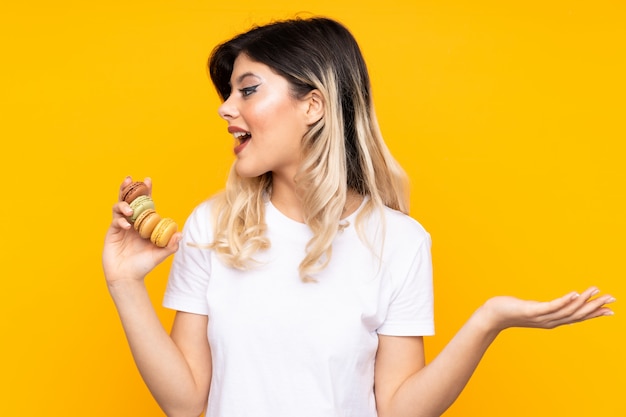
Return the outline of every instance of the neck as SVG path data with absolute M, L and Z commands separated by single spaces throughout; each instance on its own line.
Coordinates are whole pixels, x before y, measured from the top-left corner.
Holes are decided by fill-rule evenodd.
M 353 190 L 348 190 L 346 198 L 345 208 L 342 214 L 342 219 L 343 219 L 349 216 L 359 209 L 363 201 L 364 197 L 358 193 Z
M 286 216 L 298 222 L 304 223 L 304 208 L 301 200 L 297 195 L 295 182 L 293 180 L 287 181 L 283 176 L 274 175 L 272 179 L 272 191 L 270 200 L 275 207 Z
M 304 207 L 301 198 L 297 195 L 295 181 L 284 181 L 284 178 L 275 176 L 272 181 L 272 194 L 270 198 L 273 205 L 282 213 L 286 216 L 298 222 L 304 223 Z M 346 197 L 345 207 L 341 217 L 342 219 L 347 217 L 356 211 L 362 203 L 364 197 L 354 191 L 349 190 Z

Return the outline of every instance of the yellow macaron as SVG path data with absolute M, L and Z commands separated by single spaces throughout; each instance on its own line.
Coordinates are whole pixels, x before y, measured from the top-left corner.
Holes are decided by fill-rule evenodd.
M 177 225 L 172 218 L 161 218 L 152 232 L 150 238 L 155 245 L 159 247 L 165 247 L 168 243 L 171 238 L 177 231 Z

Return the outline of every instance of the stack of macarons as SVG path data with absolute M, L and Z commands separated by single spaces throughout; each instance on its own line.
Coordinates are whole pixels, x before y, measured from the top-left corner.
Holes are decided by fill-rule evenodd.
M 156 212 L 154 203 L 149 194 L 149 187 L 143 182 L 133 182 L 122 190 L 121 199 L 128 203 L 133 212 L 127 219 L 143 239 L 150 239 L 157 247 L 165 247 L 171 238 L 177 231 L 177 224 L 170 218 L 163 218 Z

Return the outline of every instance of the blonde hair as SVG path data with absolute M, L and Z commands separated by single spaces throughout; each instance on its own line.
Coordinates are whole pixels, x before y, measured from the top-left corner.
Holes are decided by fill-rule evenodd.
M 327 266 L 332 254 L 332 243 L 337 233 L 343 226 L 341 222 L 349 196 L 354 194 L 368 198 L 356 221 L 361 236 L 360 221 L 376 208 L 382 210 L 384 206 L 408 213 L 408 183 L 406 175 L 389 151 L 382 137 L 373 106 L 368 73 L 358 45 L 347 29 L 333 20 L 322 18 L 288 20 L 255 28 L 217 47 L 212 54 L 209 66 L 211 77 L 222 98 L 226 99 L 230 93 L 229 81 L 234 60 L 241 53 L 270 67 L 288 80 L 294 97 L 299 99 L 312 90 L 319 90 L 324 102 L 324 117 L 312 126 L 301 140 L 303 160 L 295 179 L 296 189 L 304 208 L 304 220 L 314 234 L 306 248 L 306 254 L 299 266 L 300 277 L 306 281 L 313 280 L 313 275 Z M 235 268 L 246 269 L 254 265 L 254 253 L 269 247 L 270 243 L 265 234 L 265 202 L 272 192 L 272 174 L 268 173 L 256 178 L 242 178 L 232 168 L 224 192 L 215 198 L 214 225 L 214 240 L 210 246 L 225 263 Z M 277 53 L 274 45 L 282 45 Z

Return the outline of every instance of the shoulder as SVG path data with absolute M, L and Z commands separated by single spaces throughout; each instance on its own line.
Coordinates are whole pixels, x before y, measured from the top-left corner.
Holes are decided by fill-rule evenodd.
M 428 233 L 419 221 L 409 215 L 385 206 L 383 209 L 385 220 L 391 227 L 395 227 L 401 229 L 408 228 L 411 232 L 423 234 L 427 234 Z
M 187 223 L 192 222 L 202 224 L 206 224 L 210 222 L 212 215 L 213 208 L 215 205 L 215 200 L 212 198 L 204 201 L 199 204 L 194 208 L 190 214 L 187 219 Z
M 357 231 L 359 231 L 360 236 L 375 247 L 383 248 L 386 255 L 394 258 L 398 256 L 403 257 L 403 256 L 414 257 L 416 253 L 420 253 L 424 251 L 429 251 L 431 246 L 431 240 L 430 235 L 420 222 L 408 215 L 385 206 L 386 207 L 373 207 L 367 213 L 362 220 L 357 219 Z
M 408 241 L 413 245 L 424 242 L 430 242 L 430 235 L 424 227 L 419 221 L 408 215 L 388 207 L 384 207 L 383 210 L 385 234 L 387 237 L 399 242 L 400 244 Z
M 212 240 L 213 220 L 215 204 L 215 198 L 210 198 L 197 205 L 192 211 L 186 220 L 183 230 L 183 234 L 188 240 L 198 242 L 207 242 Z

